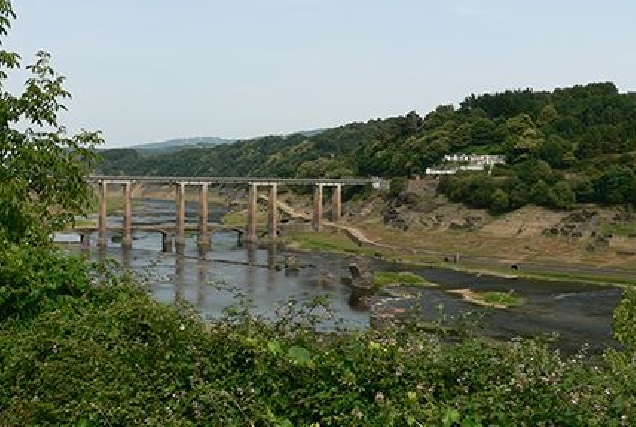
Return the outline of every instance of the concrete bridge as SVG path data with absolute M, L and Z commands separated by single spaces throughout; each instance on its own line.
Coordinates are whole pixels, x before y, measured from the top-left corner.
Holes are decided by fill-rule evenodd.
M 332 187 L 332 222 L 339 223 L 342 213 L 342 187 L 346 185 L 371 185 L 375 188 L 385 188 L 387 182 L 377 178 L 315 179 L 297 179 L 234 177 L 159 177 L 137 176 L 107 176 L 93 175 L 88 178 L 89 183 L 97 184 L 100 202 L 97 227 L 76 227 L 75 231 L 79 232 L 84 243 L 88 242 L 86 235 L 98 231 L 98 246 L 107 247 L 107 214 L 106 201 L 109 186 L 117 186 L 122 189 L 122 195 L 124 203 L 122 227 L 122 248 L 132 248 L 132 230 L 156 231 L 162 233 L 165 251 L 170 245 L 172 232 L 175 236 L 175 245 L 177 252 L 183 252 L 185 245 L 185 230 L 197 231 L 198 235 L 197 243 L 201 252 L 207 252 L 210 244 L 210 228 L 220 229 L 221 224 L 211 224 L 207 223 L 208 213 L 208 192 L 210 184 L 236 185 L 245 185 L 249 186 L 247 217 L 245 229 L 227 226 L 227 230 L 236 231 L 243 242 L 254 243 L 258 241 L 257 228 L 258 187 L 268 187 L 267 230 L 268 238 L 277 239 L 279 228 L 277 192 L 279 186 L 314 186 L 313 203 L 312 228 L 317 231 L 321 230 L 323 214 L 323 187 Z M 176 216 L 174 224 L 136 226 L 132 224 L 131 186 L 144 184 L 161 185 L 171 185 L 176 187 Z M 194 186 L 199 188 L 199 220 L 197 225 L 185 225 L 185 192 L 186 186 Z
M 138 231 L 160 233 L 162 236 L 162 252 L 172 252 L 173 242 L 173 237 L 177 231 L 177 227 L 172 223 L 163 223 L 161 224 L 134 224 L 130 226 L 131 233 Z M 233 232 L 237 233 L 237 240 L 238 244 L 242 244 L 245 229 L 240 227 L 226 225 L 218 223 L 207 223 L 207 229 L 213 232 L 220 231 Z M 80 244 L 85 247 L 89 246 L 89 236 L 99 231 L 99 226 L 76 226 L 72 230 L 80 235 Z M 185 224 L 184 228 L 184 232 L 199 231 L 199 224 Z M 123 235 L 124 227 L 110 227 L 111 230 L 121 231 Z

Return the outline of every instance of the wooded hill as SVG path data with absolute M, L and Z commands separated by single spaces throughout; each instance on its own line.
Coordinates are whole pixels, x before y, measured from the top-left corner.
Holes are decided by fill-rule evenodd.
M 442 179 L 439 189 L 453 200 L 499 212 L 513 210 L 529 203 L 564 209 L 574 202 L 616 204 L 636 202 L 635 156 L 636 148 L 636 94 L 620 94 L 613 83 L 596 83 L 587 85 L 546 91 L 521 90 L 467 97 L 457 108 L 452 105 L 440 106 L 422 118 L 414 112 L 398 117 L 349 124 L 312 135 L 269 136 L 210 148 L 188 149 L 164 155 L 143 155 L 132 149 L 106 150 L 99 172 L 111 174 L 152 175 L 188 175 L 308 177 L 381 176 L 390 178 L 423 175 L 426 168 L 439 164 L 446 153 L 505 154 L 509 165 L 497 166 L 491 176 L 484 173 L 463 173 Z

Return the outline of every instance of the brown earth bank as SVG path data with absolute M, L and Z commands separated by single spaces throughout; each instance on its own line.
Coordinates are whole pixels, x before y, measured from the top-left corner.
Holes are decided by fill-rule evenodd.
M 458 204 L 450 203 L 442 196 L 418 197 L 402 204 L 376 197 L 350 205 L 347 222 L 358 229 L 375 242 L 417 252 L 436 254 L 454 261 L 457 255 L 462 261 L 520 268 L 543 269 L 549 271 L 580 273 L 594 273 L 614 275 L 618 277 L 636 277 L 636 220 L 628 209 L 591 206 L 579 206 L 571 210 L 557 212 L 534 206 L 527 206 L 514 212 L 499 216 L 493 216 L 482 210 L 470 209 Z

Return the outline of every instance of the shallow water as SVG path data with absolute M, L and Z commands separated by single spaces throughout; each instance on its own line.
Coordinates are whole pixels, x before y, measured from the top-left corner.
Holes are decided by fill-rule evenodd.
M 184 256 L 160 253 L 161 235 L 157 233 L 134 233 L 133 250 L 123 252 L 118 243 L 111 243 L 104 253 L 95 249 L 97 235 L 92 236 L 92 258 L 112 257 L 144 277 L 149 291 L 159 302 L 172 303 L 181 297 L 194 306 L 204 318 L 214 318 L 220 315 L 224 307 L 235 303 L 233 288 L 253 301 L 255 313 L 273 318 L 290 298 L 302 302 L 327 294 L 331 295 L 332 310 L 351 328 L 364 328 L 369 326 L 369 312 L 352 308 L 348 303 L 350 289 L 339 284 L 340 277 L 347 276 L 350 257 L 331 254 L 287 252 L 273 247 L 250 249 L 237 246 L 236 234 L 230 233 L 215 233 L 206 260 L 199 259 L 195 236 L 187 237 Z M 482 333 L 497 338 L 527 337 L 554 332 L 560 334 L 559 347 L 567 351 L 575 351 L 588 342 L 593 353 L 615 344 L 611 337 L 612 314 L 622 295 L 621 289 L 585 284 L 503 278 L 430 268 L 409 269 L 442 286 L 435 288 L 417 289 L 418 297 L 408 300 L 387 298 L 383 303 L 387 308 L 414 310 L 423 318 L 433 320 L 438 318 L 441 304 L 447 317 L 466 312 L 482 312 Z M 479 292 L 494 291 L 511 291 L 527 300 L 525 305 L 508 309 L 489 309 L 470 303 L 446 291 L 463 287 Z M 162 223 L 174 221 L 174 203 L 144 199 L 134 218 L 134 223 Z M 282 264 L 285 256 L 292 254 L 310 266 L 292 274 L 275 270 L 273 266 Z M 372 264 L 376 270 L 405 270 L 404 266 L 374 260 Z M 218 222 L 227 208 L 211 204 L 209 221 Z M 186 203 L 186 221 L 196 222 L 198 203 Z M 121 216 L 109 217 L 109 225 L 115 226 L 121 224 Z M 79 237 L 70 234 L 57 237 L 61 240 L 72 240 Z M 323 325 L 329 328 L 332 323 L 326 321 Z

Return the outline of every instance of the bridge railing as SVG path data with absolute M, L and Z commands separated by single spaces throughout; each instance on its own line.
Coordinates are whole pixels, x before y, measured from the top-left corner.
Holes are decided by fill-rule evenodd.
M 384 183 L 388 181 L 376 178 L 351 178 L 333 179 L 311 178 L 286 178 L 264 177 L 170 177 L 148 176 L 119 176 L 91 175 L 87 178 L 89 182 L 96 182 L 105 181 L 113 183 L 122 183 L 134 181 L 155 184 L 175 184 L 180 183 L 196 185 L 201 183 L 224 184 L 266 184 L 293 185 L 314 185 L 318 184 L 329 185 L 363 185 Z

